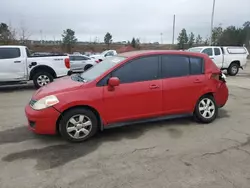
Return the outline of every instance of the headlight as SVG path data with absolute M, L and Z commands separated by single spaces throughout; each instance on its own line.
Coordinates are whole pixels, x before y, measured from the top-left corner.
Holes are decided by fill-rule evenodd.
M 47 96 L 39 100 L 33 104 L 32 108 L 35 110 L 40 110 L 53 106 L 58 103 L 59 103 L 59 101 L 56 96 L 52 95 L 48 96 Z

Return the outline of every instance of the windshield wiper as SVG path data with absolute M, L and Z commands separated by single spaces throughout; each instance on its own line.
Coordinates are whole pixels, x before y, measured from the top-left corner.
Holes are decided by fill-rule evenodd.
M 82 78 L 80 74 L 75 74 L 74 77 L 76 80 L 76 81 L 83 82 L 87 82 L 83 77 Z M 72 75 L 72 77 L 73 77 L 73 76 Z

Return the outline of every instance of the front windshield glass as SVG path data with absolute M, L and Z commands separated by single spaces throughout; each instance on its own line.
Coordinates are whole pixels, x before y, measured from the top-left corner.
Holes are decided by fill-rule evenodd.
M 188 51 L 193 52 L 201 52 L 202 48 L 192 48 L 188 49 Z
M 126 59 L 125 57 L 115 56 L 111 57 L 106 58 L 102 61 L 85 72 L 84 72 L 80 75 L 83 79 L 87 81 L 91 81 L 94 80 L 105 72 L 113 67 L 122 61 Z
M 105 52 L 104 50 L 101 54 L 101 55 L 105 55 L 108 51 L 107 49 Z

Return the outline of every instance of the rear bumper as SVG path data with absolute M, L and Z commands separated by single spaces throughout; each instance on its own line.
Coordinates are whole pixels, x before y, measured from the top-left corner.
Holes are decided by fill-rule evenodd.
M 227 86 L 225 82 L 223 82 L 219 85 L 218 86 L 217 90 L 214 94 L 215 100 L 218 106 L 221 107 L 222 107 L 227 103 L 229 95 L 229 91 Z

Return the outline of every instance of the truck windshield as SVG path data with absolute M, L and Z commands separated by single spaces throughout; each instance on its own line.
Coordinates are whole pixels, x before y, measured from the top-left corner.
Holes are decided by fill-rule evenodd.
M 114 57 L 110 57 L 106 58 L 102 61 L 85 72 L 83 72 L 80 76 L 86 81 L 90 81 L 94 80 L 98 77 L 102 75 L 102 74 L 110 69 L 122 61 L 126 59 L 125 57 L 117 56 L 112 56 Z

